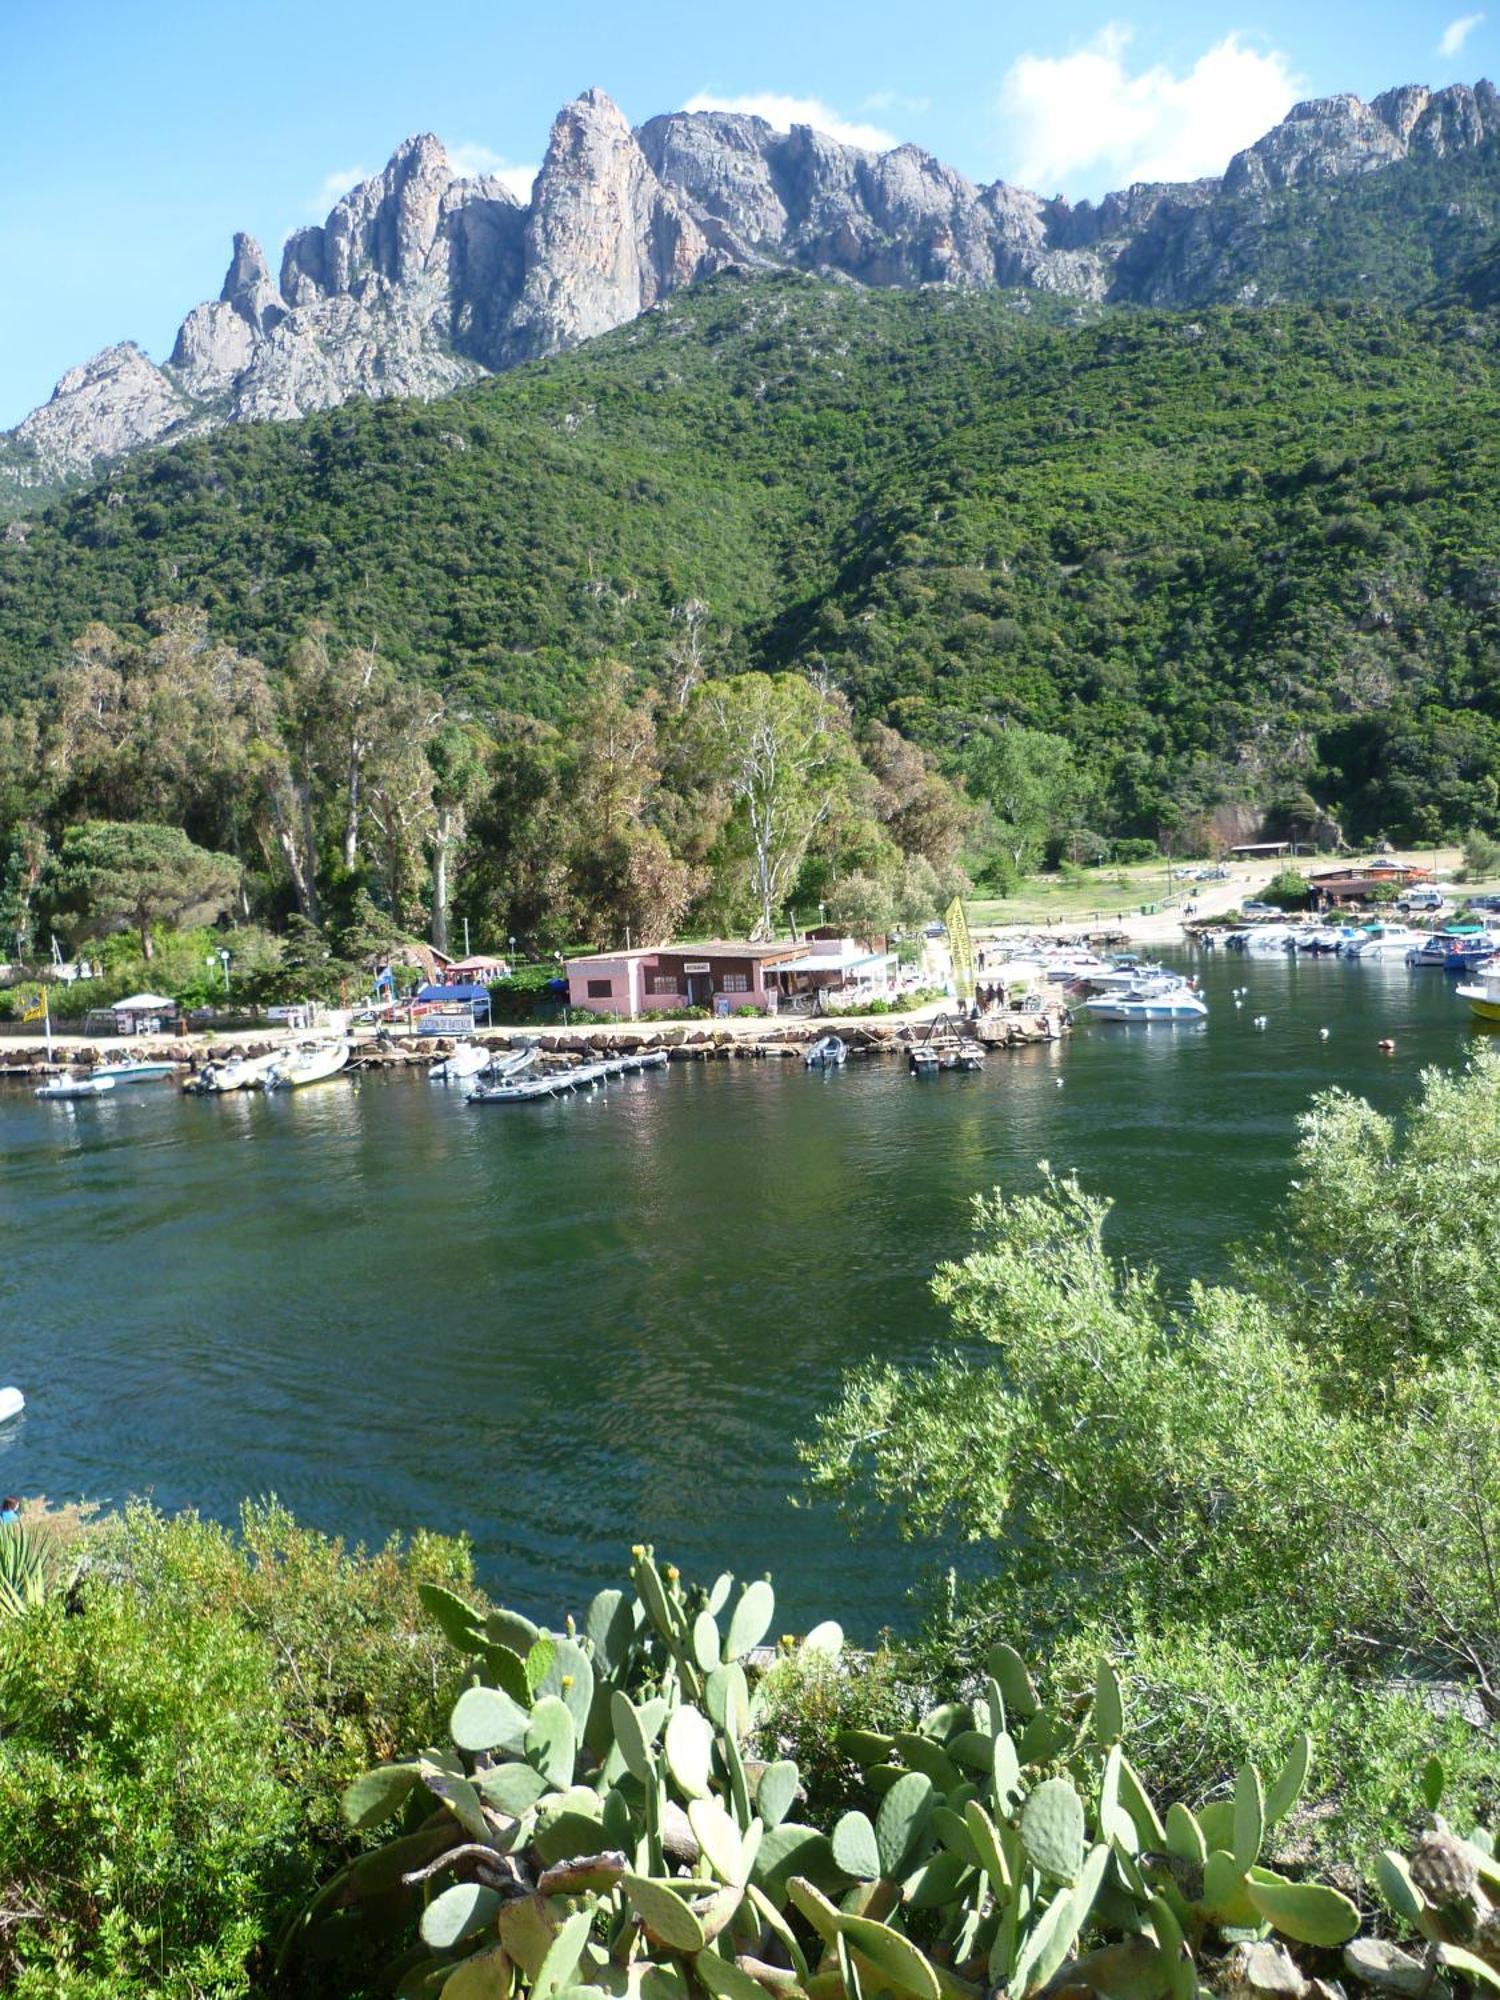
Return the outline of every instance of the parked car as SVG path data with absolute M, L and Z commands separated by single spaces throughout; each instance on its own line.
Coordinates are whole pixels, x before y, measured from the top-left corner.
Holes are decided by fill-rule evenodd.
M 1446 899 L 1438 888 L 1427 886 L 1418 886 L 1410 889 L 1397 901 L 1396 908 L 1406 914 L 1422 913 L 1435 914 L 1443 912 L 1447 907 Z
M 1240 903 L 1240 914 L 1245 917 L 1278 917 L 1284 914 L 1277 906 L 1262 901 L 1251 899 Z

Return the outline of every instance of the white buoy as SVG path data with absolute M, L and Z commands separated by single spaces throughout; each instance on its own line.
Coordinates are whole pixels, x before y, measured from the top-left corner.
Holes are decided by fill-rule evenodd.
M 1325 1041 L 1329 1039 L 1330 1031 L 1325 1025 L 1318 1030 L 1320 1040 Z
M 0 1388 L 0 1421 L 5 1421 L 21 1413 L 25 1407 L 25 1399 L 19 1388 L 9 1386 Z
M 1260 1030 L 1264 1030 L 1268 1024 L 1268 1017 L 1261 1015 L 1254 1018 L 1253 1025 Z

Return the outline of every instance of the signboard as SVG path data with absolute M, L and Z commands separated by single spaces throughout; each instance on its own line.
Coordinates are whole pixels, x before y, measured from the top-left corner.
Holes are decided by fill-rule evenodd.
M 685 974 L 708 974 L 711 970 L 711 965 L 709 961 L 697 961 L 693 962 L 684 962 L 682 969 Z
M 431 1010 L 423 1013 L 417 1024 L 418 1033 L 425 1036 L 462 1037 L 473 1036 L 476 1026 L 475 1016 L 472 1010 Z

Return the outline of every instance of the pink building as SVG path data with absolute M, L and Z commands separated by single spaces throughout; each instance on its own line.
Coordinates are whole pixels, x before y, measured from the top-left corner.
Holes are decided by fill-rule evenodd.
M 894 956 L 870 952 L 848 940 L 766 944 L 717 940 L 695 945 L 674 945 L 586 955 L 567 962 L 570 1008 L 634 1020 L 646 1014 L 702 1007 L 719 1016 L 746 1006 L 773 1013 L 789 1004 L 810 1005 L 819 990 L 872 995 L 888 991 Z

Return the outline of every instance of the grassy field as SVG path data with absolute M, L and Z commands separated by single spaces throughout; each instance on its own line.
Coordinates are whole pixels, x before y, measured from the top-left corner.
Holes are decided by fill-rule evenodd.
M 1028 879 L 1014 896 L 998 899 L 972 898 L 965 903 L 971 923 L 988 926 L 1076 924 L 1123 915 L 1140 915 L 1143 905 L 1161 906 L 1168 900 L 1169 886 L 1165 863 L 1158 861 L 1150 864 L 1088 871 L 1078 876 L 1040 875 Z M 1175 900 L 1185 899 L 1200 885 L 1183 882 L 1174 871 L 1170 893 Z M 1224 884 L 1204 885 L 1222 890 Z

